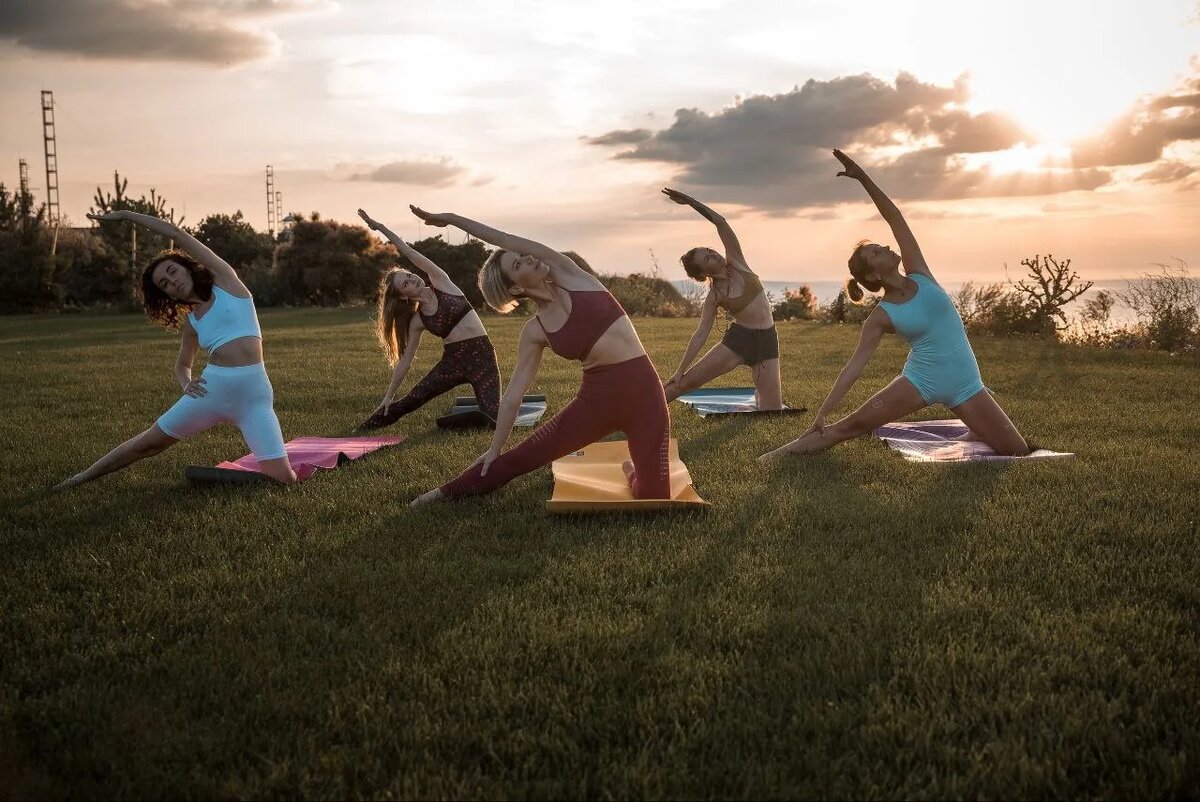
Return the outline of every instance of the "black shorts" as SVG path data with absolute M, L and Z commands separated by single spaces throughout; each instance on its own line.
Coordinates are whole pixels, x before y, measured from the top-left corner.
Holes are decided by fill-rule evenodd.
M 770 359 L 778 358 L 779 354 L 778 338 L 775 326 L 765 329 L 750 329 L 733 322 L 722 339 L 722 344 L 741 357 L 744 363 L 751 366 Z

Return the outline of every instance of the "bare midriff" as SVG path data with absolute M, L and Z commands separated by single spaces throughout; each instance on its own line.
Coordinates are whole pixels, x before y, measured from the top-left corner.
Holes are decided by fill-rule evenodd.
M 261 337 L 245 336 L 230 341 L 220 346 L 213 352 L 209 354 L 207 363 L 224 367 L 238 367 L 256 364 L 264 361 Z
M 622 362 L 646 355 L 645 350 L 629 317 L 624 315 L 613 322 L 595 343 L 582 363 L 584 369 Z
M 443 340 L 444 344 L 450 344 L 487 335 L 486 330 L 476 311 L 472 310 L 463 317 Z

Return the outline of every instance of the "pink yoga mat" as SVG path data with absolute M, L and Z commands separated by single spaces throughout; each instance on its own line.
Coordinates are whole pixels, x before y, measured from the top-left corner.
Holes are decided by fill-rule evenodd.
M 404 435 L 394 436 L 330 438 L 318 437 L 299 437 L 284 445 L 292 466 L 299 480 L 303 481 L 309 478 L 320 469 L 333 469 L 343 462 L 358 459 L 367 454 L 382 448 L 399 444 L 405 440 Z M 215 466 L 220 469 L 254 472 L 259 472 L 259 464 L 253 455 L 247 455 L 237 460 L 223 462 Z
M 874 434 L 909 461 L 928 462 L 1002 462 L 1018 460 L 1060 458 L 1075 456 L 1070 453 L 1063 453 L 1039 449 L 1024 457 L 998 455 L 990 446 L 979 440 L 958 418 L 926 421 L 892 423 L 875 429 Z

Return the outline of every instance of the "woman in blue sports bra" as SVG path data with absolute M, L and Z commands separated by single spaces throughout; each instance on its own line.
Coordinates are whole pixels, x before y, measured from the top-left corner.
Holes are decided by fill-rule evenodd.
M 238 427 L 265 475 L 287 485 L 296 481 L 284 445 L 281 429 L 273 408 L 273 389 L 265 371 L 260 328 L 251 295 L 232 267 L 201 242 L 165 220 L 129 211 L 117 211 L 88 217 L 99 222 L 127 220 L 174 240 L 183 249 L 161 252 L 144 268 L 138 289 L 146 316 L 169 331 L 181 331 L 181 345 L 174 372 L 184 395 L 149 428 L 109 452 L 89 468 L 57 485 L 59 489 L 87 482 L 159 453 L 185 438 L 225 421 Z M 207 351 L 208 361 L 200 377 L 192 377 L 192 367 L 198 348 Z
M 822 405 L 811 428 L 795 440 L 762 456 L 762 460 L 791 454 L 814 453 L 858 436 L 938 402 L 949 407 L 969 429 L 1001 455 L 1028 455 L 1030 447 L 982 383 L 977 363 L 960 317 L 950 297 L 935 280 L 910 229 L 897 207 L 856 163 L 839 150 L 832 151 L 845 168 L 838 175 L 858 180 L 871 197 L 901 247 L 898 255 L 888 247 L 864 241 L 859 243 L 848 261 L 852 277 L 847 283 L 848 295 L 856 302 L 862 299 L 864 289 L 885 294 L 863 324 L 859 344 Z M 901 375 L 848 416 L 826 427 L 824 420 L 856 382 L 885 333 L 898 333 L 909 342 L 911 349 Z

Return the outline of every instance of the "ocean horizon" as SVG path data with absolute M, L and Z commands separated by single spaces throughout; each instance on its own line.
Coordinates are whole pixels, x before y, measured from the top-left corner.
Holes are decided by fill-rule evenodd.
M 820 303 L 824 304 L 834 300 L 845 285 L 845 281 L 823 280 L 797 280 L 766 280 L 762 282 L 765 290 L 776 299 L 781 300 L 787 291 L 807 285 Z M 1081 313 L 1084 303 L 1098 291 L 1107 290 L 1115 294 L 1126 291 L 1134 279 L 1094 280 L 1093 286 L 1065 307 L 1068 319 L 1076 317 Z M 1136 322 L 1136 313 L 1118 298 L 1111 312 L 1110 321 L 1116 325 L 1128 325 Z M 952 297 L 968 283 L 978 286 L 996 282 L 978 281 L 944 281 L 939 282 Z M 671 284 L 685 294 L 691 291 L 703 291 L 702 285 L 687 278 L 670 280 Z

